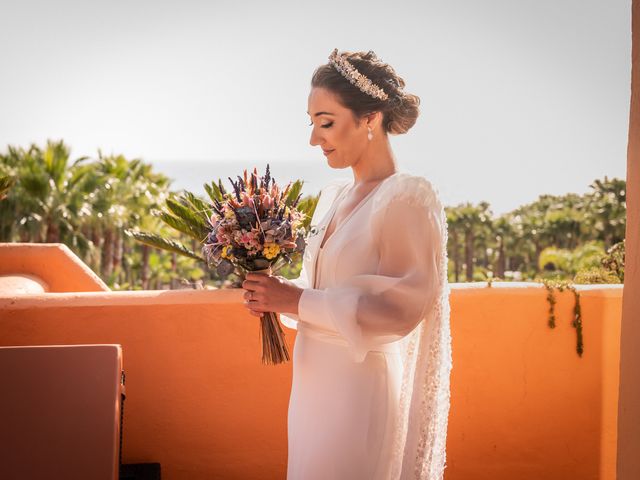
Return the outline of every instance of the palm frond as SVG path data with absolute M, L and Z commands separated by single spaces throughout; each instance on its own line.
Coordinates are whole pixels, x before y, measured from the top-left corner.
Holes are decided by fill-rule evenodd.
M 204 213 L 197 212 L 177 201 L 172 199 L 167 199 L 165 202 L 167 207 L 173 215 L 189 227 L 191 233 L 190 235 L 197 239 L 201 240 L 208 234 L 209 230 L 207 223 L 207 218 Z
M 192 225 L 183 219 L 166 212 L 161 211 L 155 214 L 166 224 L 170 227 L 200 242 L 205 238 L 208 232 L 202 231 L 198 228 L 194 229 L 193 225 Z
M 182 244 L 170 239 L 164 238 L 156 234 L 126 229 L 124 232 L 128 236 L 133 238 L 137 241 L 146 245 L 166 251 L 171 252 L 190 258 L 194 259 L 206 264 L 206 260 Z
M 183 200 L 191 206 L 195 212 L 196 212 L 207 217 L 210 217 L 212 213 L 212 209 L 210 204 L 208 204 L 198 197 L 191 192 L 185 190 L 183 193 Z

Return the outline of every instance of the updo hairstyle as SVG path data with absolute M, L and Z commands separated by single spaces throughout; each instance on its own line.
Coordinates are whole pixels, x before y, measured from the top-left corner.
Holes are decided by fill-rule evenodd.
M 365 52 L 342 52 L 343 56 L 361 73 L 386 92 L 389 98 L 385 100 L 373 97 L 363 92 L 346 78 L 330 63 L 318 67 L 313 74 L 311 82 L 312 88 L 323 88 L 336 94 L 341 103 L 352 111 L 357 123 L 364 115 L 377 111 L 383 112 L 382 128 L 385 132 L 393 135 L 404 134 L 414 125 L 418 117 L 420 100 L 418 96 L 404 92 L 405 81 L 395 71 L 391 66 L 379 60 L 373 51 Z

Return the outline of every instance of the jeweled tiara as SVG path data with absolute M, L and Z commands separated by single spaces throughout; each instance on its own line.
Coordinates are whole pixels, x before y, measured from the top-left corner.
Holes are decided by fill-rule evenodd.
M 348 80 L 363 92 L 375 98 L 383 100 L 387 100 L 388 96 L 383 89 L 373 84 L 369 78 L 362 74 L 345 58 L 341 54 L 337 54 L 339 49 L 335 48 L 329 57 L 329 61 L 336 69 L 340 73 Z

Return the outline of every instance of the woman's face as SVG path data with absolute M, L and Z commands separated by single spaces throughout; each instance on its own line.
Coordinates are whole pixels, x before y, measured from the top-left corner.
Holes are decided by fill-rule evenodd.
M 313 146 L 320 146 L 332 168 L 345 168 L 354 164 L 369 145 L 367 124 L 364 120 L 357 124 L 351 110 L 340 104 L 335 94 L 326 89 L 316 87 L 311 90 L 308 100 L 308 113 L 311 119 L 312 132 L 309 143 Z

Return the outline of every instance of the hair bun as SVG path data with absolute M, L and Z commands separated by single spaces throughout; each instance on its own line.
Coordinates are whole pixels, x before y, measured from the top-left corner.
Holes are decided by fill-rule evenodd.
M 395 135 L 407 133 L 415 124 L 419 115 L 420 98 L 415 95 L 406 93 L 397 95 L 392 98 L 390 103 L 391 107 L 385 116 L 384 125 L 385 129 L 391 134 Z

